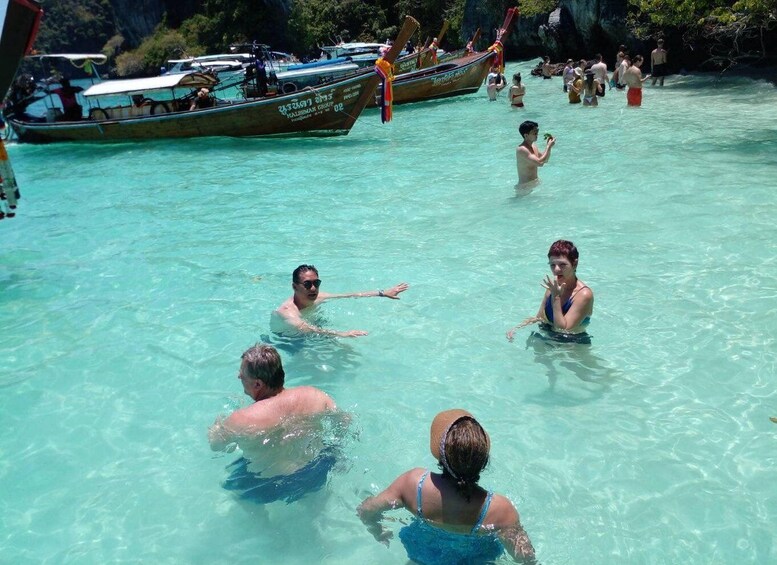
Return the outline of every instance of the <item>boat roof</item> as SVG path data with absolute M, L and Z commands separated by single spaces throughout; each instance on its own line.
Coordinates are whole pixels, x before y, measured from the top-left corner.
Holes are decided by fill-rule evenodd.
M 95 96 L 141 92 L 179 87 L 197 88 L 206 87 L 211 87 L 218 83 L 218 79 L 210 75 L 196 72 L 192 73 L 165 75 L 147 78 L 115 80 L 104 81 L 93 85 L 83 92 L 84 96 Z
M 103 54 L 77 54 L 63 53 L 61 54 L 39 54 L 26 57 L 28 59 L 61 59 L 73 62 L 90 61 L 97 64 L 104 64 L 107 60 L 107 56 Z
M 359 66 L 354 63 L 342 63 L 344 64 L 339 64 L 319 66 L 302 69 L 290 70 L 277 72 L 276 75 L 279 80 L 287 80 L 314 75 L 324 75 L 334 73 L 344 73 L 358 70 Z

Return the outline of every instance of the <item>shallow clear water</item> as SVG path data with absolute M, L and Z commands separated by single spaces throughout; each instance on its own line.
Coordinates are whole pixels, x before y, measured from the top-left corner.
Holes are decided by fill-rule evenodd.
M 289 140 L 208 139 L 112 145 L 9 146 L 23 196 L 16 219 L 0 222 L 0 329 L 0 525 L 3 563 L 311 563 L 397 563 L 406 559 L 398 540 L 388 549 L 372 540 L 354 513 L 358 502 L 413 466 L 432 466 L 427 429 L 436 411 L 460 405 L 475 413 L 492 437 L 492 462 L 481 483 L 511 497 L 543 563 L 764 563 L 777 561 L 775 454 L 777 294 L 774 219 L 777 215 L 777 91 L 765 82 L 707 76 L 671 77 L 663 89 L 646 89 L 642 109 L 626 110 L 624 93 L 609 92 L 596 110 L 568 105 L 559 80 L 534 80 L 527 64 L 509 64 L 506 74 L 522 70 L 528 92 L 524 111 L 487 101 L 485 91 L 459 99 L 397 107 L 393 123 L 381 126 L 376 110 L 365 113 L 347 138 Z M 317 264 L 327 292 L 385 288 L 403 280 L 412 286 L 398 301 L 372 299 L 333 301 L 322 308 L 330 328 L 369 330 L 369 336 L 351 340 L 320 340 L 283 355 L 289 385 L 313 384 L 327 391 L 356 418 L 345 461 L 322 491 L 293 504 L 245 505 L 219 486 L 234 455 L 211 454 L 205 432 L 215 417 L 244 402 L 236 375 L 242 350 L 268 336 L 269 313 L 290 295 L 290 271 L 303 261 Z M 596 293 L 591 349 L 527 347 L 528 329 L 508 344 L 504 331 L 538 309 L 551 241 L 571 238 L 582 252 L 578 274 Z M 540 172 L 543 183 L 530 195 L 514 197 L 517 123 L 532 118 L 559 138 L 551 160 Z

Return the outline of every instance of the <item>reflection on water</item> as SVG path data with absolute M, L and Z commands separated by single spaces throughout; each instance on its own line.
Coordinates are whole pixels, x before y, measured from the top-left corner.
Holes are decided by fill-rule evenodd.
M 610 385 L 619 375 L 618 371 L 608 366 L 606 362 L 593 353 L 591 339 L 588 334 L 578 334 L 567 340 L 557 339 L 540 331 L 532 331 L 526 342 L 526 349 L 533 351 L 535 361 L 545 369 L 549 385 L 547 392 L 527 398 L 539 403 L 550 402 L 558 405 L 560 394 L 567 394 L 569 403 L 576 404 L 589 402 L 599 398 L 610 389 Z M 584 387 L 585 394 L 578 388 L 574 393 L 557 391 L 557 382 L 567 372 L 588 384 Z M 552 393 L 549 397 L 547 393 Z
M 338 381 L 356 377 L 364 361 L 351 342 L 351 338 L 341 338 L 318 334 L 304 334 L 300 332 L 291 332 L 277 333 L 262 334 L 259 341 L 271 345 L 284 354 L 283 360 L 287 381 L 295 384 L 310 384 L 316 386 L 330 381 L 335 373 Z M 316 319 L 316 324 L 327 321 L 321 316 Z

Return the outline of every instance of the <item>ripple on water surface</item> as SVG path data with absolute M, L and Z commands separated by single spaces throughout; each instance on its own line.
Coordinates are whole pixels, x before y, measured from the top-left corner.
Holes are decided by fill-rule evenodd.
M 376 111 L 367 111 L 348 137 L 298 140 L 212 139 L 100 145 L 9 146 L 23 196 L 16 219 L 2 223 L 0 394 L 0 482 L 14 487 L 0 497 L 5 559 L 15 563 L 67 563 L 131 561 L 235 563 L 270 554 L 280 563 L 341 562 L 399 563 L 406 556 L 396 540 L 388 549 L 372 540 L 354 513 L 356 505 L 409 467 L 434 465 L 428 452 L 428 425 L 437 410 L 465 406 L 481 420 L 492 438 L 492 461 L 481 482 L 515 500 L 542 563 L 727 563 L 775 561 L 774 423 L 776 275 L 772 256 L 777 93 L 765 82 L 703 76 L 671 77 L 664 88 L 646 88 L 642 109 L 626 109 L 624 93 L 610 91 L 597 109 L 568 105 L 557 80 L 533 80 L 529 63 L 507 66 L 527 77 L 526 108 L 519 111 L 477 95 L 395 108 L 395 121 L 382 127 Z M 205 432 L 214 419 L 245 403 L 237 377 L 239 354 L 254 342 L 268 339 L 281 350 L 289 384 L 321 386 L 354 418 L 342 465 L 323 490 L 294 504 L 247 505 L 219 486 L 236 454 L 211 454 Z M 590 347 L 542 347 L 523 329 L 510 344 L 503 333 L 539 308 L 548 245 L 560 237 L 574 240 L 580 250 L 579 276 L 597 292 Z M 316 263 L 326 292 L 384 288 L 404 280 L 412 286 L 399 300 L 335 300 L 320 309 L 326 327 L 370 331 L 357 340 L 311 339 L 300 344 L 269 335 L 269 313 L 290 294 L 290 272 L 298 263 Z M 514 194 L 517 123 L 530 118 L 559 139 L 538 188 L 517 199 Z

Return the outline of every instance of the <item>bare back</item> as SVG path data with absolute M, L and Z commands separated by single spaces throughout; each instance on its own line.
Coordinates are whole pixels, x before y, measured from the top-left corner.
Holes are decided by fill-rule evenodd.
M 325 392 L 307 385 L 283 390 L 276 395 L 257 402 L 245 408 L 236 411 L 224 421 L 223 425 L 237 435 L 257 433 L 273 428 L 294 417 L 308 416 L 337 409 L 334 402 Z

